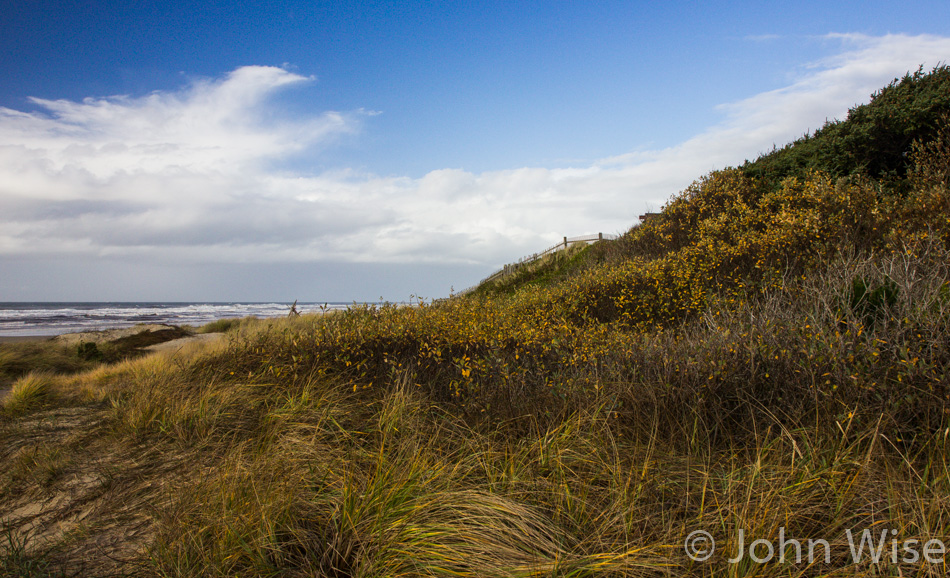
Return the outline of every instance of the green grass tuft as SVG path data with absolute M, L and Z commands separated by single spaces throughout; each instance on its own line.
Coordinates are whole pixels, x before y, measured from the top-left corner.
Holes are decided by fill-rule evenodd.
M 54 395 L 53 387 L 54 379 L 51 374 L 43 372 L 32 372 L 15 381 L 10 391 L 2 401 L 2 408 L 9 413 L 22 413 L 39 408 L 51 400 Z

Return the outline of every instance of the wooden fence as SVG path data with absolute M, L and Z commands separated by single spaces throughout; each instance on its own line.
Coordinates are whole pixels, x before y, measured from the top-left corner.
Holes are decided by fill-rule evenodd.
M 484 283 L 512 274 L 522 267 L 538 260 L 546 256 L 568 248 L 573 245 L 580 243 L 590 244 L 602 241 L 609 241 L 616 240 L 619 236 L 610 234 L 598 233 L 597 234 L 587 235 L 576 237 L 564 237 L 561 242 L 542 251 L 521 258 L 515 262 L 506 265 L 501 269 L 493 273 L 476 284 L 461 291 L 455 294 L 460 295 L 468 293 Z

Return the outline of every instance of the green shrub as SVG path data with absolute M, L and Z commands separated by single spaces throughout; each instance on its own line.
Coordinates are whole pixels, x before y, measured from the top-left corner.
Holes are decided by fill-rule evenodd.
M 888 307 L 893 307 L 897 301 L 899 289 L 892 279 L 885 277 L 884 281 L 872 288 L 865 279 L 856 276 L 852 282 L 849 302 L 850 309 L 853 313 L 863 320 L 866 326 L 870 327 L 874 325 L 875 321 L 886 315 Z

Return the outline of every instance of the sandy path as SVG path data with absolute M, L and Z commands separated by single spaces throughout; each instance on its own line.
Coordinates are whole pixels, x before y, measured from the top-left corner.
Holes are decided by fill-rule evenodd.
M 142 348 L 147 351 L 166 351 L 180 348 L 190 343 L 201 342 L 214 342 L 224 337 L 224 333 L 208 333 L 204 334 L 198 334 L 169 341 Z
M 141 333 L 162 331 L 177 328 L 173 325 L 151 324 L 141 324 L 132 327 L 106 330 L 65 334 L 53 337 L 52 340 L 68 345 L 73 345 L 81 342 L 97 344 L 116 340 L 137 335 Z

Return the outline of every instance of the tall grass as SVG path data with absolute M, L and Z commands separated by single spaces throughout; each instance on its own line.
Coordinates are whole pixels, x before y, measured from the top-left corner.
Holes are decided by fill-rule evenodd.
M 1 401 L 3 410 L 11 414 L 19 414 L 41 406 L 50 401 L 53 394 L 53 386 L 54 378 L 50 373 L 33 371 L 20 378 L 14 382 L 11 389 Z
M 947 467 L 947 417 L 941 397 L 947 368 L 944 248 L 934 243 L 914 252 L 832 258 L 819 274 L 785 279 L 785 287 L 761 294 L 739 306 L 713 295 L 703 313 L 674 330 L 631 331 L 620 325 L 591 325 L 570 333 L 516 316 L 525 303 L 471 299 L 433 308 L 375 308 L 330 316 L 268 321 L 242 327 L 220 344 L 128 361 L 74 377 L 62 387 L 64 398 L 106 407 L 106 430 L 117 447 L 160 447 L 191 455 L 153 514 L 154 527 L 140 574 L 167 576 L 704 576 L 943 575 L 947 568 L 924 564 L 850 563 L 846 532 L 894 527 L 903 539 L 945 539 L 950 533 L 950 471 Z M 739 552 L 741 530 L 747 548 L 752 539 L 828 540 L 832 562 L 768 564 L 727 561 Z M 855 278 L 874 288 L 889 279 L 898 292 L 872 313 L 853 304 Z M 717 555 L 702 564 L 687 558 L 682 542 L 694 529 L 708 530 L 718 542 Z
M 0 387 L 10 384 L 21 377 L 32 371 L 39 371 L 51 373 L 73 373 L 91 368 L 94 364 L 81 359 L 75 351 L 63 345 L 47 340 L 13 343 L 0 343 Z

